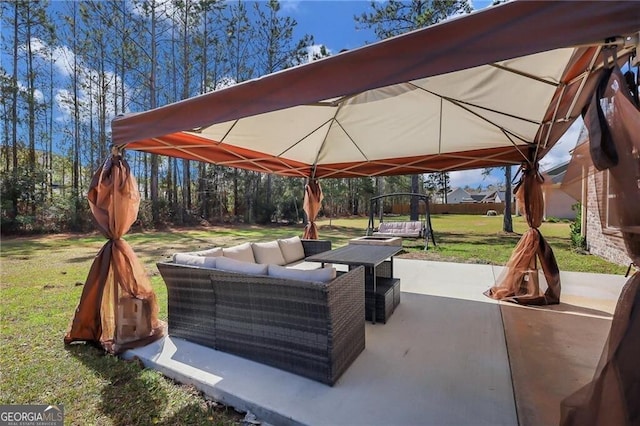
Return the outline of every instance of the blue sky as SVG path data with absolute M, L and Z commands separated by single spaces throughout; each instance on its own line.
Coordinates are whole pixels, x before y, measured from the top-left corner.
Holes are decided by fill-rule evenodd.
M 305 33 L 313 34 L 317 44 L 323 44 L 334 54 L 343 49 L 353 49 L 377 41 L 376 37 L 372 30 L 357 30 L 353 15 L 359 15 L 363 12 L 371 10 L 369 1 L 339 0 L 322 1 L 314 0 L 283 0 L 281 4 L 286 14 L 292 16 L 298 23 L 296 37 L 302 37 Z M 569 151 L 574 148 L 583 122 L 578 120 L 541 162 L 541 169 L 544 170 L 569 160 Z M 489 177 L 482 176 L 482 169 L 454 172 L 450 173 L 451 187 L 468 185 L 472 187 L 481 186 L 485 187 L 491 184 L 502 184 L 504 180 L 504 173 L 502 169 L 494 170 Z M 471 0 L 475 11 L 491 5 L 492 0 Z M 517 168 L 515 166 L 511 175 L 515 176 Z
M 281 4 L 284 14 L 295 19 L 298 24 L 295 38 L 300 38 L 306 34 L 312 34 L 317 44 L 325 45 L 333 55 L 343 49 L 354 49 L 378 40 L 373 31 L 366 29 L 356 29 L 355 16 L 371 10 L 371 1 L 353 0 L 281 0 Z M 468 185 L 472 187 L 503 183 L 503 170 L 497 170 L 488 177 L 482 176 L 482 169 L 450 173 L 452 187 Z M 542 168 L 545 169 L 569 159 L 569 151 L 574 148 L 577 137 L 581 127 L 577 125 L 572 127 L 567 134 L 542 161 Z M 73 56 L 67 45 L 54 46 L 54 57 L 58 58 L 55 66 L 61 75 L 68 75 L 71 68 L 68 63 Z M 483 9 L 491 4 L 491 0 L 471 0 L 475 10 Z M 70 112 L 61 107 L 55 120 L 63 122 Z M 64 3 L 54 1 L 53 5 L 62 7 Z M 3 61 L 9 58 L 4 51 L 1 56 Z M 62 89 L 58 95 L 63 96 L 66 89 Z M 2 32 L 6 31 L 3 25 Z
M 298 22 L 298 38 L 306 33 L 313 34 L 316 43 L 326 45 L 334 54 L 343 49 L 352 49 L 378 40 L 372 30 L 357 30 L 354 16 L 370 10 L 371 1 L 351 0 L 281 0 L 282 7 L 286 14 L 292 16 Z M 491 4 L 491 0 L 470 0 L 476 10 L 484 8 Z
M 282 1 L 283 11 L 294 18 L 298 23 L 296 36 L 300 37 L 306 33 L 314 35 L 315 43 L 325 45 L 331 52 L 336 53 L 343 49 L 351 49 L 359 47 L 367 43 L 375 41 L 375 34 L 368 30 L 356 30 L 353 17 L 369 9 L 369 1 L 350 1 L 334 0 L 328 1 Z

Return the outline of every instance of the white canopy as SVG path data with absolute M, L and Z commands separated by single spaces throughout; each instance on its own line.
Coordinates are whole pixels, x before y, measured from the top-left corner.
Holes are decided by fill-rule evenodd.
M 389 175 L 517 164 L 542 158 L 580 113 L 589 98 L 603 62 L 603 50 L 617 44 L 617 57 L 622 60 L 636 48 L 625 37 L 640 31 L 640 8 L 636 2 L 549 2 L 515 1 L 351 51 L 146 112 L 119 117 L 112 122 L 114 143 L 138 150 L 290 176 L 335 177 Z

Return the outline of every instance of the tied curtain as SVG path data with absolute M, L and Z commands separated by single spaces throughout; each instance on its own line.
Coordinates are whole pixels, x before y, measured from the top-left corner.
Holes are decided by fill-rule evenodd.
M 303 236 L 304 239 L 318 239 L 318 229 L 315 221 L 319 212 L 323 198 L 322 190 L 317 180 L 311 178 L 305 187 L 305 191 L 303 207 L 308 219 Z
M 135 178 L 131 175 L 129 166 L 120 153 L 115 150 L 113 154 L 93 176 L 88 195 L 91 210 L 98 228 L 108 240 L 96 256 L 88 274 L 79 303 L 69 329 L 64 339 L 65 345 L 77 341 L 85 341 L 99 345 L 107 351 L 115 354 L 127 349 L 145 345 L 163 336 L 165 332 L 165 324 L 158 319 L 158 304 L 149 279 L 142 265 L 130 246 L 122 237 L 126 233 L 137 218 L 140 199 Z
M 559 269 L 552 250 L 538 229 L 541 225 L 544 213 L 544 204 L 542 188 L 543 179 L 538 171 L 537 162 L 532 166 L 526 163 L 522 168 L 522 178 L 515 191 L 519 206 L 524 206 L 523 214 L 530 228 L 521 238 L 507 264 L 505 269 L 498 278 L 495 285 L 485 292 L 487 296 L 495 299 L 530 305 L 559 304 L 561 288 Z M 542 269 L 547 286 L 544 291 L 540 284 L 539 267 Z
M 613 66 L 604 72 L 593 98 L 583 113 L 585 124 L 589 132 L 588 150 L 575 148 L 571 165 L 577 170 L 598 176 L 606 173 L 610 184 L 605 193 L 611 205 L 607 206 L 601 199 L 598 208 L 601 222 L 605 223 L 606 216 L 615 215 L 629 257 L 636 265 L 640 265 L 640 110 L 636 104 L 638 97 L 637 87 L 629 74 L 623 76 L 618 66 Z M 635 273 L 624 286 L 615 310 L 609 335 L 592 381 L 561 402 L 561 424 L 565 426 L 623 426 L 640 425 L 640 273 Z

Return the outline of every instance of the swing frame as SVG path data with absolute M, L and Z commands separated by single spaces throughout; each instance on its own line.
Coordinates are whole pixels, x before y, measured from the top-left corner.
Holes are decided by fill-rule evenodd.
M 435 237 L 434 237 L 430 214 L 430 197 L 425 194 L 403 192 L 399 193 L 384 194 L 370 198 L 369 220 L 366 231 L 366 236 L 373 236 L 375 231 L 374 220 L 375 213 L 379 206 L 380 200 L 390 197 L 394 197 L 405 196 L 418 198 L 419 201 L 423 201 L 425 205 L 425 212 L 419 237 L 418 238 L 422 237 L 425 243 L 424 250 L 428 250 L 429 239 L 431 240 L 434 246 L 436 246 Z M 380 218 L 380 223 L 384 222 L 382 215 Z M 414 237 L 405 237 L 406 238 L 416 238 Z

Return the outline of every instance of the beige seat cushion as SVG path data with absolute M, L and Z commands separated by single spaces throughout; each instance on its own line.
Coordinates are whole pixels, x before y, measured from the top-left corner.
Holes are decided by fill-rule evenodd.
M 242 244 L 227 248 L 223 248 L 223 255 L 224 257 L 240 261 L 255 263 L 255 259 L 251 245 L 252 244 L 248 242 Z
M 207 268 L 211 269 L 216 268 L 216 257 L 205 257 L 192 254 L 182 253 L 178 253 L 174 255 L 174 263 L 184 265 L 194 266 L 198 267 Z
M 263 265 L 252 262 L 239 261 L 231 258 L 225 257 L 221 257 L 217 258 L 213 258 L 216 262 L 216 269 L 233 272 L 256 275 L 267 275 L 268 271 L 268 265 Z
M 286 267 L 291 269 L 306 270 L 313 270 L 322 268 L 322 264 L 318 262 L 308 262 L 304 260 L 300 260 L 295 262 L 286 264 Z M 332 267 L 332 265 L 330 264 L 325 264 L 325 267 Z
M 252 246 L 254 256 L 256 263 L 261 264 L 267 264 L 284 265 L 286 262 L 281 251 L 278 241 L 274 241 L 259 243 L 253 243 Z
M 302 281 L 319 282 L 325 283 L 333 280 L 336 276 L 336 272 L 335 268 L 323 268 L 312 270 L 302 270 L 289 268 L 276 265 L 269 265 L 268 270 L 268 275 L 277 278 Z
M 301 239 L 297 236 L 295 236 L 290 238 L 277 240 L 286 264 L 288 264 L 304 259 L 305 255 L 304 248 Z

